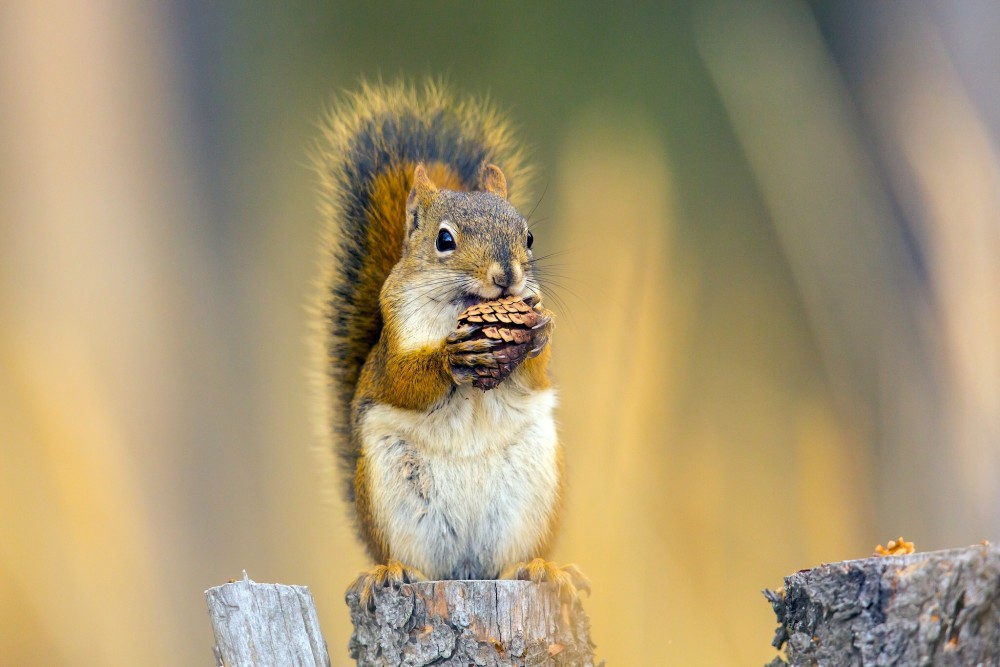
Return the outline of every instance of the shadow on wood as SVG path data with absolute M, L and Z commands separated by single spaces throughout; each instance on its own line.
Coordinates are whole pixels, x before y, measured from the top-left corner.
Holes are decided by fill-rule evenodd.
M 551 585 L 509 580 L 423 582 L 375 590 L 374 611 L 361 608 L 357 594 L 349 593 L 347 597 L 354 629 L 349 650 L 359 666 L 437 665 L 554 666 L 593 667 L 593 647 L 589 634 L 589 621 L 578 599 L 568 603 L 561 602 L 558 592 Z
M 782 591 L 765 591 L 780 624 L 773 643 L 776 648 L 786 647 L 787 663 L 777 657 L 770 665 L 842 667 L 866 665 L 936 665 L 949 666 L 1000 665 L 1000 548 L 985 543 L 962 549 L 863 559 L 826 565 L 787 576 Z

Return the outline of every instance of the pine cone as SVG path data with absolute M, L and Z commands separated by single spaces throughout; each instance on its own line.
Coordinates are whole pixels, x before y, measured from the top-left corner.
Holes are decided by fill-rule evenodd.
M 534 335 L 533 327 L 544 323 L 544 317 L 519 297 L 509 296 L 496 300 L 473 305 L 460 314 L 458 319 L 459 329 L 468 339 L 485 338 L 499 342 L 491 349 L 491 353 L 498 363 L 497 368 L 476 367 L 475 371 L 477 375 L 472 384 L 485 391 L 494 388 L 512 372 L 531 352 Z

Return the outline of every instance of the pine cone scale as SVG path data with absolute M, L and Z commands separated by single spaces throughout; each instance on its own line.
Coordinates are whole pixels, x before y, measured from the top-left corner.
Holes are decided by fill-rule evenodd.
M 519 297 L 505 297 L 497 300 L 479 303 L 469 307 L 459 315 L 457 331 L 469 339 L 487 339 L 495 342 L 490 352 L 497 363 L 497 368 L 476 368 L 473 385 L 485 391 L 496 387 L 514 371 L 528 356 L 534 336 L 533 329 L 543 322 L 543 316 Z

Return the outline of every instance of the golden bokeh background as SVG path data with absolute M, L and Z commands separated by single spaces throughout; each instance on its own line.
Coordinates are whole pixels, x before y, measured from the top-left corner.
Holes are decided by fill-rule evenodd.
M 306 163 L 317 120 L 335 92 L 355 86 L 360 77 L 446 75 L 455 91 L 490 95 L 515 118 L 538 163 L 536 245 L 557 273 L 548 304 L 560 314 L 554 361 L 570 484 L 556 559 L 577 562 L 594 580 L 589 610 L 600 655 L 611 665 L 747 665 L 769 661 L 774 618 L 759 591 L 799 568 L 869 554 L 876 543 L 903 534 L 925 550 L 1000 538 L 1000 163 L 999 8 L 989 5 L 751 0 L 603 6 L 597 3 L 477 4 L 205 2 L 5 2 L 0 17 L 0 665 L 210 665 L 212 637 L 201 591 L 248 571 L 255 580 L 308 584 L 315 597 L 335 665 L 345 665 L 349 623 L 341 593 L 366 564 L 310 422 L 306 301 L 318 261 L 315 180 Z

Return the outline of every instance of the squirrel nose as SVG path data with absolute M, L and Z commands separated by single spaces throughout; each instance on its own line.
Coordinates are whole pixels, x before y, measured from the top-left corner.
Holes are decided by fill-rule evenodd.
M 489 266 L 486 278 L 488 282 L 498 287 L 505 288 L 511 284 L 512 280 L 512 272 L 509 266 L 505 267 L 500 262 L 494 262 Z
M 491 282 L 494 286 L 501 288 L 501 290 L 510 290 L 513 286 L 516 290 L 518 284 L 523 282 L 524 274 L 523 269 L 516 265 L 510 264 L 505 267 L 498 263 L 494 263 L 488 272 L 487 280 Z

